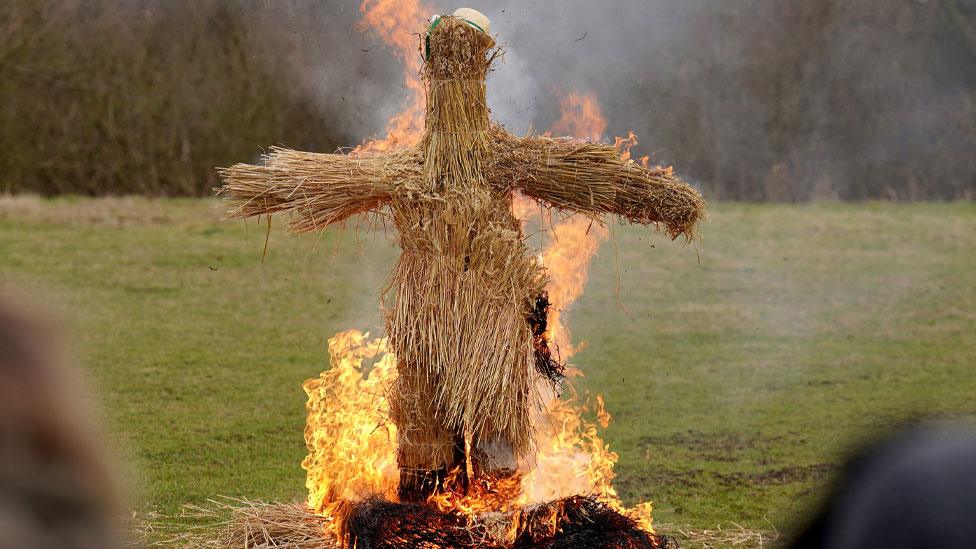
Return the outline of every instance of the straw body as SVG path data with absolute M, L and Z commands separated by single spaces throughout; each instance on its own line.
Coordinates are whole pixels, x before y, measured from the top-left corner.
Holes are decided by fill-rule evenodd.
M 470 446 L 500 445 L 516 455 L 526 454 L 530 445 L 529 409 L 534 359 L 531 329 L 527 321 L 532 304 L 545 285 L 544 272 L 524 243 L 519 221 L 512 214 L 510 193 L 491 185 L 484 171 L 493 152 L 484 82 L 492 59 L 493 39 L 455 17 L 447 17 L 430 33 L 428 59 L 422 71 L 428 93 L 426 125 L 422 143 L 424 199 L 394 197 L 391 210 L 400 235 L 401 256 L 395 268 L 387 295 L 387 331 L 399 365 L 398 385 L 392 395 L 392 416 L 400 429 L 399 458 L 402 468 L 419 469 L 457 466 L 455 451 L 467 436 Z M 502 456 L 501 461 L 512 462 L 514 456 Z M 493 464 L 480 462 L 481 467 L 491 469 Z

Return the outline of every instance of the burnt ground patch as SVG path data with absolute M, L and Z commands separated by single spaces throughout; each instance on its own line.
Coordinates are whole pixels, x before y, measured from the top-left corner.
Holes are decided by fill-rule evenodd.
M 666 435 L 642 437 L 638 444 L 650 466 L 642 479 L 632 479 L 637 483 L 668 489 L 679 486 L 696 490 L 781 486 L 793 484 L 819 483 L 828 479 L 837 469 L 836 464 L 821 462 L 795 465 L 783 462 L 780 455 L 783 447 L 793 447 L 806 443 L 805 437 L 794 434 L 765 435 L 761 433 L 706 433 L 696 430 L 687 430 Z M 626 486 L 627 480 L 619 479 Z
M 664 468 L 658 469 L 648 478 L 639 479 L 639 482 L 657 486 L 679 486 L 687 488 L 704 488 L 708 486 L 730 487 L 747 487 L 778 486 L 790 484 L 823 481 L 828 480 L 838 469 L 837 465 L 826 463 L 803 465 L 766 469 L 755 471 L 736 471 L 726 472 L 707 470 L 702 468 L 680 469 Z
M 806 442 L 800 437 L 793 438 L 782 435 L 764 435 L 760 433 L 724 433 L 710 434 L 695 430 L 689 430 L 661 436 L 646 436 L 639 439 L 639 446 L 649 458 L 655 453 L 680 454 L 689 454 L 695 457 L 695 461 L 722 462 L 737 462 L 755 455 L 768 454 L 777 446 Z

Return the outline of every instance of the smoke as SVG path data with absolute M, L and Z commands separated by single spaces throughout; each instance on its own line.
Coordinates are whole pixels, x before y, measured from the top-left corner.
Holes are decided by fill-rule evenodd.
M 516 134 L 549 127 L 558 115 L 558 99 L 572 89 L 596 94 L 608 119 L 607 138 L 634 130 L 642 140 L 633 152 L 675 167 L 689 179 L 700 182 L 710 197 L 746 200 L 971 198 L 976 194 L 976 5 L 971 0 L 922 1 L 891 3 L 881 0 L 829 0 L 813 3 L 785 3 L 772 0 L 749 0 L 734 3 L 699 0 L 667 0 L 596 2 L 580 0 L 502 1 L 471 5 L 487 14 L 506 56 L 489 78 L 489 99 L 494 119 Z M 351 146 L 381 133 L 388 117 L 399 110 L 405 98 L 400 65 L 393 52 L 376 37 L 358 30 L 359 1 L 337 0 L 325 3 L 295 2 L 277 3 L 267 11 L 300 39 L 301 51 L 316 98 L 333 123 L 336 137 Z M 435 12 L 449 13 L 458 6 L 439 1 L 432 4 Z
M 296 45 L 295 56 L 305 72 L 303 82 L 331 124 L 327 131 L 338 142 L 352 146 L 380 133 L 389 117 L 399 111 L 404 97 L 402 67 L 393 53 L 378 38 L 356 29 L 361 16 L 358 0 L 334 0 L 326 2 L 296 1 L 267 3 L 262 9 L 256 9 L 252 3 L 240 2 L 240 9 L 252 12 L 254 25 L 275 25 L 292 34 Z

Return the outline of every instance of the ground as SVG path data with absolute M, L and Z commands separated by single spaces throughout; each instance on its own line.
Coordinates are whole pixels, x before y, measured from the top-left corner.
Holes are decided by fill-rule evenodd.
M 574 362 L 586 373 L 579 386 L 603 394 L 615 419 L 604 435 L 620 456 L 618 486 L 626 500 L 653 499 L 658 523 L 706 528 L 735 523 L 746 528 L 788 531 L 822 497 L 846 453 L 904 421 L 921 417 L 973 419 L 976 409 L 976 203 L 842 204 L 806 205 L 713 204 L 701 241 L 692 248 L 640 227 L 618 226 L 594 263 L 586 293 L 570 312 L 575 337 L 589 342 Z M 327 366 L 326 339 L 349 327 L 368 329 L 380 323 L 376 296 L 396 252 L 384 237 L 348 230 L 294 238 L 274 227 L 263 264 L 264 225 L 218 222 L 217 202 L 199 200 L 63 199 L 0 199 L 0 285 L 26 290 L 66 317 L 81 366 L 89 373 L 110 441 L 130 467 L 142 509 L 168 513 L 217 495 L 286 500 L 302 499 L 304 396 L 300 384 Z

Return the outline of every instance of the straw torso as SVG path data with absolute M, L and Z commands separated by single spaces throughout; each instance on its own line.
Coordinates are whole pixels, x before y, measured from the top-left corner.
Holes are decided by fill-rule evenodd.
M 428 88 L 428 114 L 422 146 L 425 160 L 421 187 L 414 193 L 402 193 L 390 204 L 403 251 L 391 279 L 391 294 L 396 294 L 387 315 L 388 336 L 399 361 L 399 382 L 394 394 L 394 418 L 400 430 L 401 465 L 431 470 L 450 464 L 458 433 L 466 435 L 473 444 L 508 445 L 517 456 L 527 451 L 531 440 L 528 418 L 534 361 L 531 332 L 527 320 L 533 300 L 544 288 L 544 273 L 524 243 L 521 227 L 511 210 L 511 196 L 487 184 L 482 169 L 490 149 L 488 110 L 485 101 L 485 77 L 490 64 L 491 38 L 454 18 L 446 18 L 431 35 L 429 59 L 424 74 Z

